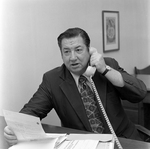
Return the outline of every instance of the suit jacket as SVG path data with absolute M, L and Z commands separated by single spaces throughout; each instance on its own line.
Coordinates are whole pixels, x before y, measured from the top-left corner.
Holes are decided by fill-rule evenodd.
M 86 115 L 86 113 L 78 89 L 74 80 L 71 74 L 65 66 L 64 63 L 63 65 L 45 73 L 43 77 L 43 80 L 39 87 L 37 91 L 30 100 L 23 108 L 21 112 L 32 115 L 40 117 L 42 119 L 54 108 L 58 115 L 63 125 L 63 126 L 71 128 L 89 131 L 92 131 Z M 130 75 L 126 72 L 118 65 L 117 61 L 111 58 L 105 58 L 106 64 L 117 70 L 121 73 L 125 83 L 125 87 L 117 87 L 113 85 L 108 81 L 106 77 L 101 75 L 97 70 L 92 78 L 95 84 L 107 114 L 117 136 L 122 136 L 130 139 L 132 134 L 135 130 L 135 126 L 130 122 L 125 113 L 121 104 L 121 100 L 127 100 L 134 103 L 139 102 L 145 97 L 146 93 L 146 87 L 143 82 Z M 103 120 L 105 127 L 105 133 L 110 133 L 107 125 L 104 119 Z

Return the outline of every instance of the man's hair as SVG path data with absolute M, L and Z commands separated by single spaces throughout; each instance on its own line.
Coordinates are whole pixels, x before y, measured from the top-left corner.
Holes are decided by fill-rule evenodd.
M 75 27 L 77 28 L 70 28 L 68 29 L 64 32 L 59 35 L 57 39 L 58 43 L 58 44 L 61 50 L 61 44 L 63 39 L 66 38 L 67 39 L 75 37 L 80 36 L 83 38 L 85 46 L 86 45 L 89 49 L 90 43 L 90 39 L 88 35 L 83 29 L 79 28 Z

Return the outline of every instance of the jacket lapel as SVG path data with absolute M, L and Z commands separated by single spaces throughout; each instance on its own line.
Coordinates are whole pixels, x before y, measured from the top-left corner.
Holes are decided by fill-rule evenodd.
M 91 128 L 87 118 L 86 113 L 84 109 L 84 106 L 81 99 L 80 94 L 77 87 L 73 77 L 72 76 L 70 72 L 66 69 L 65 72 L 65 76 L 63 73 L 59 76 L 64 80 L 63 82 L 60 86 L 60 87 L 64 93 L 66 97 L 70 103 L 72 107 L 75 111 L 81 121 L 87 130 L 91 130 Z

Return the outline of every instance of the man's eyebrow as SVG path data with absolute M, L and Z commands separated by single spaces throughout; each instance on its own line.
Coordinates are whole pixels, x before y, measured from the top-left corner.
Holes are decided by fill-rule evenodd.
M 82 46 L 80 45 L 75 48 L 82 48 Z
M 69 50 L 70 49 L 66 47 L 62 48 L 65 50 Z
M 69 50 L 71 48 L 66 47 L 62 48 L 65 50 Z M 76 48 L 82 48 L 82 46 L 80 45 L 78 46 L 74 47 Z

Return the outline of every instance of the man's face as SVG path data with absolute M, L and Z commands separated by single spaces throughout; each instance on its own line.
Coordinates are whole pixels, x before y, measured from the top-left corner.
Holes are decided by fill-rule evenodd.
M 82 37 L 80 36 L 76 36 L 78 37 L 68 38 L 70 39 L 65 38 L 62 40 L 61 45 L 62 58 L 65 65 L 68 69 L 68 70 L 77 75 L 80 75 L 84 73 L 87 67 L 90 57 L 89 51 L 87 46 L 86 46 Z

